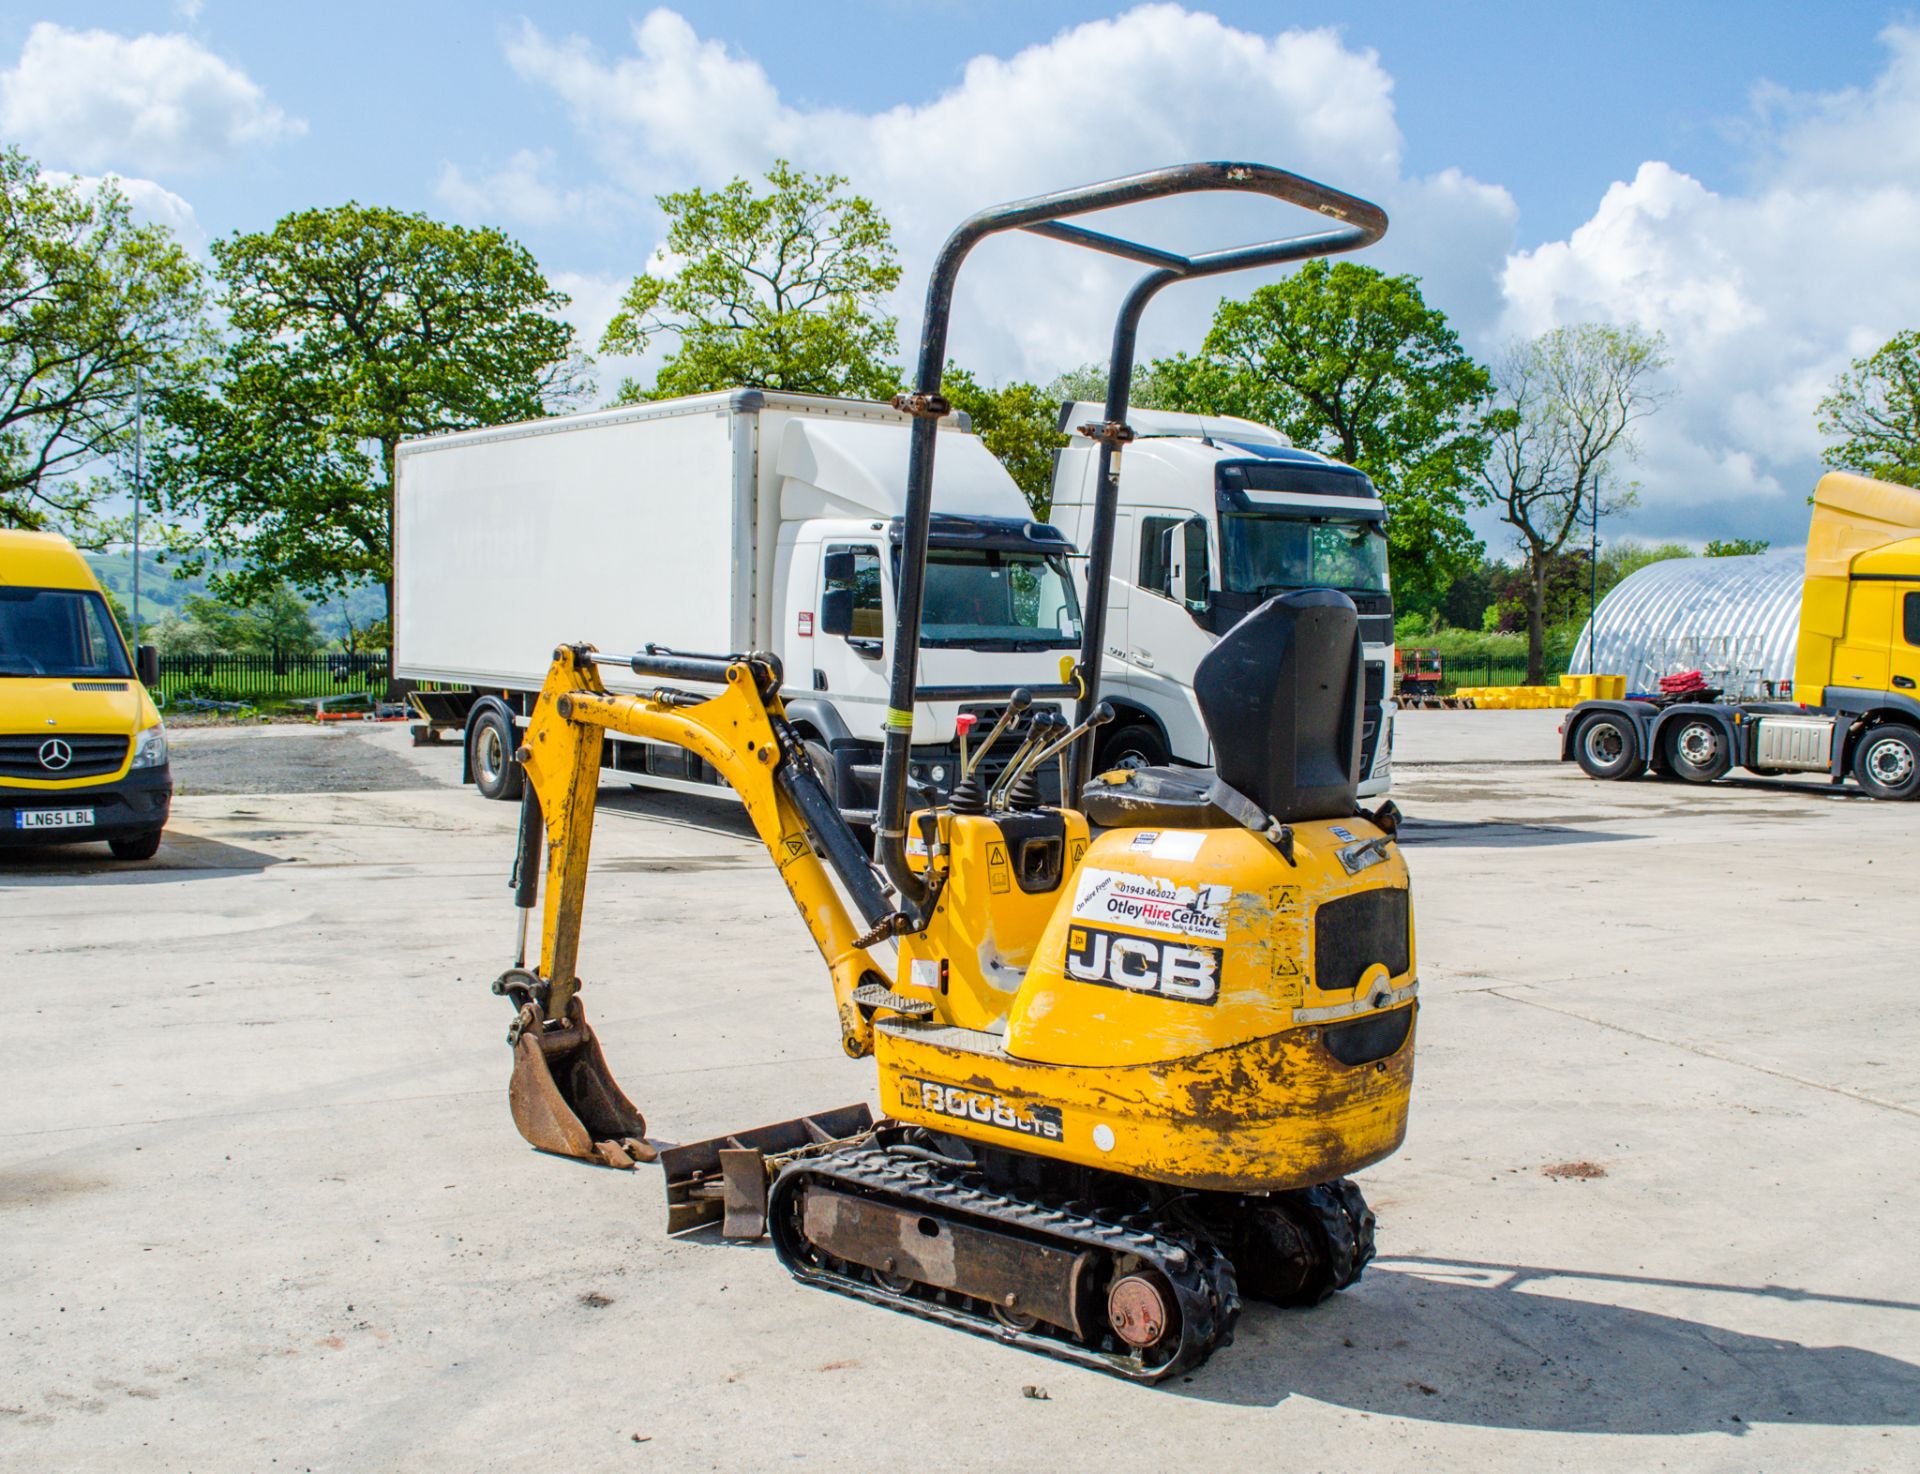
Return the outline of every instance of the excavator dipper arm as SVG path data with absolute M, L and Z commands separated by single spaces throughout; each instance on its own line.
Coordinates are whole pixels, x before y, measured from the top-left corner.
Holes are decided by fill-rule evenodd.
M 516 965 L 495 986 L 518 1005 L 510 1036 L 516 1055 L 510 1103 L 522 1136 L 542 1150 L 623 1167 L 656 1154 L 644 1140 L 644 1121 L 614 1081 L 580 1003 L 577 967 L 604 736 L 609 731 L 679 747 L 699 756 L 721 774 L 738 794 L 831 973 L 845 1051 L 854 1058 L 872 1052 L 872 1025 L 852 995 L 864 983 L 884 982 L 886 973 L 859 943 L 885 926 L 889 903 L 857 850 L 840 854 L 840 834 L 808 818 L 807 810 L 831 806 L 780 711 L 777 671 L 756 656 L 714 659 L 700 672 L 725 682 L 711 698 L 662 688 L 644 696 L 606 691 L 591 646 L 559 647 L 518 755 L 525 777 L 523 822 L 544 829 L 546 856 L 538 963 L 531 969 Z M 821 855 L 825 852 L 869 924 L 857 924 Z M 539 844 L 523 835 L 522 865 L 537 864 Z M 522 878 L 522 905 L 532 904 L 532 888 Z

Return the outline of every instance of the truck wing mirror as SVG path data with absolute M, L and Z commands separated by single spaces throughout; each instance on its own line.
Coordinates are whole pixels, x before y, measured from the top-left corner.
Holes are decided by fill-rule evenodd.
M 1179 566 L 1185 582 L 1177 587 L 1190 612 L 1204 612 L 1209 606 L 1211 588 L 1206 519 L 1197 517 L 1187 520 L 1181 527 Z
M 827 589 L 822 596 L 819 623 L 820 633 L 845 637 L 852 635 L 855 609 L 855 591 L 850 587 Z M 848 554 L 847 579 L 852 577 L 852 556 Z M 828 562 L 832 560 L 838 554 L 828 554 Z
M 137 648 L 135 659 L 136 677 L 142 685 L 151 691 L 157 687 L 159 679 L 159 656 L 157 647 L 151 644 L 143 644 Z
M 823 582 L 830 586 L 852 584 L 856 576 L 855 554 L 849 549 L 834 549 L 825 553 L 822 562 Z

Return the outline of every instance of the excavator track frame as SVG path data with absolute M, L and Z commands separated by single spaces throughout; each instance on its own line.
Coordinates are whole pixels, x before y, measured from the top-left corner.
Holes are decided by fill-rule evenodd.
M 1205 1237 L 1153 1224 L 1147 1211 L 1119 1217 L 996 1191 L 967 1169 L 868 1143 L 794 1161 L 776 1177 L 769 1202 L 768 1228 L 781 1263 L 801 1282 L 1130 1380 L 1151 1383 L 1192 1369 L 1230 1339 L 1241 1305 L 1231 1259 Z M 1111 1329 L 1098 1329 L 1092 1311 L 1082 1313 L 1079 1337 L 1068 1328 L 1046 1329 L 1046 1320 L 1029 1328 L 994 1316 L 987 1299 L 962 1287 L 917 1283 L 896 1289 L 885 1282 L 889 1272 L 874 1265 L 858 1270 L 825 1247 L 812 1247 L 804 1231 L 807 1192 L 818 1188 L 902 1209 L 949 1232 L 955 1228 L 992 1234 L 1027 1245 L 1034 1256 L 1087 1260 L 1082 1297 L 1098 1305 L 1113 1281 L 1129 1275 L 1158 1279 L 1174 1313 L 1163 1344 L 1129 1351 Z

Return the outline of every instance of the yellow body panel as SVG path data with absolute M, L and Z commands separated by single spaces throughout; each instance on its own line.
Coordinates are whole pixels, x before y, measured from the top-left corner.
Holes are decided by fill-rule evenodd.
M 79 733 L 135 736 L 162 720 L 143 686 L 133 677 L 95 678 L 0 676 L 0 734 L 41 734 Z M 101 593 L 100 585 L 83 558 L 68 540 L 58 534 L 0 530 L 0 587 L 61 589 Z M 98 788 L 123 779 L 130 769 L 134 746 L 132 742 L 116 772 L 65 779 L 0 778 L 0 787 L 54 793 L 77 787 Z
M 940 1019 L 966 1028 L 987 1029 L 1004 1019 L 1065 890 L 1088 847 L 1088 826 L 1083 815 L 1069 810 L 1062 815 L 1062 861 L 1059 882 L 1047 890 L 1029 889 L 1021 883 L 1022 845 L 1036 841 L 1009 836 L 998 819 L 982 815 L 953 816 L 939 811 L 935 856 L 917 842 L 909 861 L 922 869 L 934 859 L 948 874 L 927 929 L 900 939 L 901 963 L 897 992 L 933 1002 Z M 922 835 L 925 816 L 917 813 L 909 825 L 911 834 Z
M 1062 894 L 1001 1030 L 947 1019 L 883 1022 L 876 1039 L 884 1109 L 902 1119 L 990 1143 L 1176 1185 L 1242 1191 L 1273 1191 L 1341 1176 L 1393 1152 L 1404 1135 L 1411 1083 L 1414 965 L 1410 925 L 1405 968 L 1370 967 L 1347 988 L 1324 990 L 1316 985 L 1312 916 L 1321 903 L 1369 891 L 1405 891 L 1408 876 L 1399 853 L 1367 821 L 1297 824 L 1291 866 L 1270 842 L 1243 829 L 1103 831 Z M 1385 1058 L 1344 1066 L 1326 1049 L 1326 1025 L 1384 1015 L 1408 1010 L 1407 1037 Z M 1363 851 L 1352 875 L 1338 856 Z

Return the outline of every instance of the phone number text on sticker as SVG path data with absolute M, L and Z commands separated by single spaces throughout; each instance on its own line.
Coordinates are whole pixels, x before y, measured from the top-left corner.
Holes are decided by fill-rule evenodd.
M 1225 941 L 1225 914 L 1233 888 L 1219 883 L 1185 887 L 1162 877 L 1143 876 L 1096 869 L 1082 869 L 1077 879 L 1072 915 L 1073 919 L 1124 925 L 1182 938 Z

